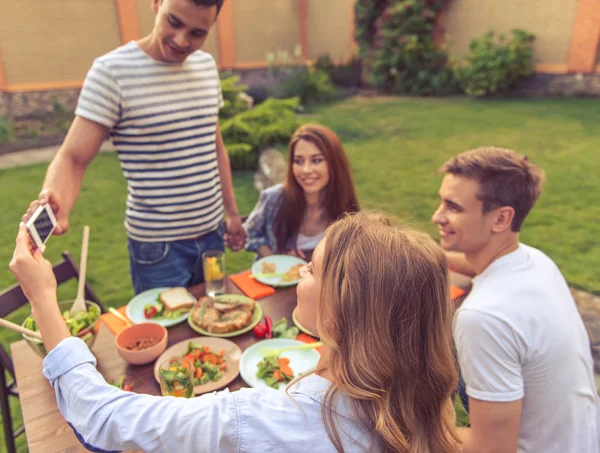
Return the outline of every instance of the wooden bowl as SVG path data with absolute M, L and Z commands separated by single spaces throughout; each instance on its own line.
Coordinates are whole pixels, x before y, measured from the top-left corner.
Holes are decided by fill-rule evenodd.
M 130 326 L 120 332 L 115 339 L 115 343 L 119 353 L 125 361 L 133 365 L 141 365 L 149 363 L 157 359 L 166 349 L 168 336 L 167 330 L 164 326 L 154 323 L 142 323 Z M 126 348 L 126 346 L 138 340 L 150 337 L 155 337 L 161 339 L 158 343 L 148 348 L 140 350 L 131 350 Z

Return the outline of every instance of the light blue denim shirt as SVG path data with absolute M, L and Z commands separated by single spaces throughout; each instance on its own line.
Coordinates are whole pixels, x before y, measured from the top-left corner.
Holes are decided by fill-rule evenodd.
M 200 453 L 205 452 L 266 452 L 277 446 L 285 452 L 322 453 L 335 451 L 323 424 L 321 413 L 322 402 L 330 382 L 316 375 L 307 376 L 289 389 L 290 397 L 283 392 L 268 388 L 243 389 L 237 392 L 221 391 L 191 399 L 152 396 L 123 391 L 106 383 L 95 367 L 97 361 L 83 341 L 74 337 L 63 340 L 44 360 L 44 374 L 55 389 L 59 409 L 83 445 L 91 451 L 100 452 L 142 449 L 146 452 Z M 334 417 L 346 452 L 380 451 L 372 432 L 356 419 L 346 397 L 340 396 L 333 402 Z

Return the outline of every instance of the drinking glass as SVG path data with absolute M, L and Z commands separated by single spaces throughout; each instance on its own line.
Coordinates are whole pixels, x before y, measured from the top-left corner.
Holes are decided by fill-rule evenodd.
M 206 287 L 206 292 L 208 296 L 213 297 L 220 294 L 224 294 L 225 290 L 225 252 L 218 250 L 210 250 L 203 253 L 202 257 L 203 259 L 203 264 L 204 276 Z
M 159 379 L 162 396 L 171 396 L 189 398 L 193 397 L 194 391 L 193 365 L 186 360 L 178 357 L 174 357 L 161 363 L 159 367 Z

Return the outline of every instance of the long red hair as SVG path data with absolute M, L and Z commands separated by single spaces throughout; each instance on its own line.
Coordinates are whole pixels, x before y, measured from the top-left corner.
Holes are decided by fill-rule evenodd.
M 279 253 L 295 248 L 296 241 L 305 213 L 307 205 L 304 192 L 294 176 L 293 171 L 294 152 L 297 144 L 301 139 L 313 144 L 321 151 L 328 166 L 329 174 L 329 181 L 320 197 L 327 217 L 330 222 L 334 221 L 344 213 L 357 212 L 359 207 L 348 158 L 338 137 L 331 129 L 317 124 L 308 124 L 302 126 L 295 132 L 290 141 L 289 150 L 288 167 L 283 189 L 283 199 L 278 212 L 275 217 L 273 227 Z

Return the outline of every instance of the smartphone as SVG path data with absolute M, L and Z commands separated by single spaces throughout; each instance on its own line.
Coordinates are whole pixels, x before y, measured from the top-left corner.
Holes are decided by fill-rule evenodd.
M 57 221 L 49 204 L 40 206 L 26 224 L 26 226 L 35 245 L 43 252 L 45 249 L 45 244 L 51 235 L 57 225 Z

